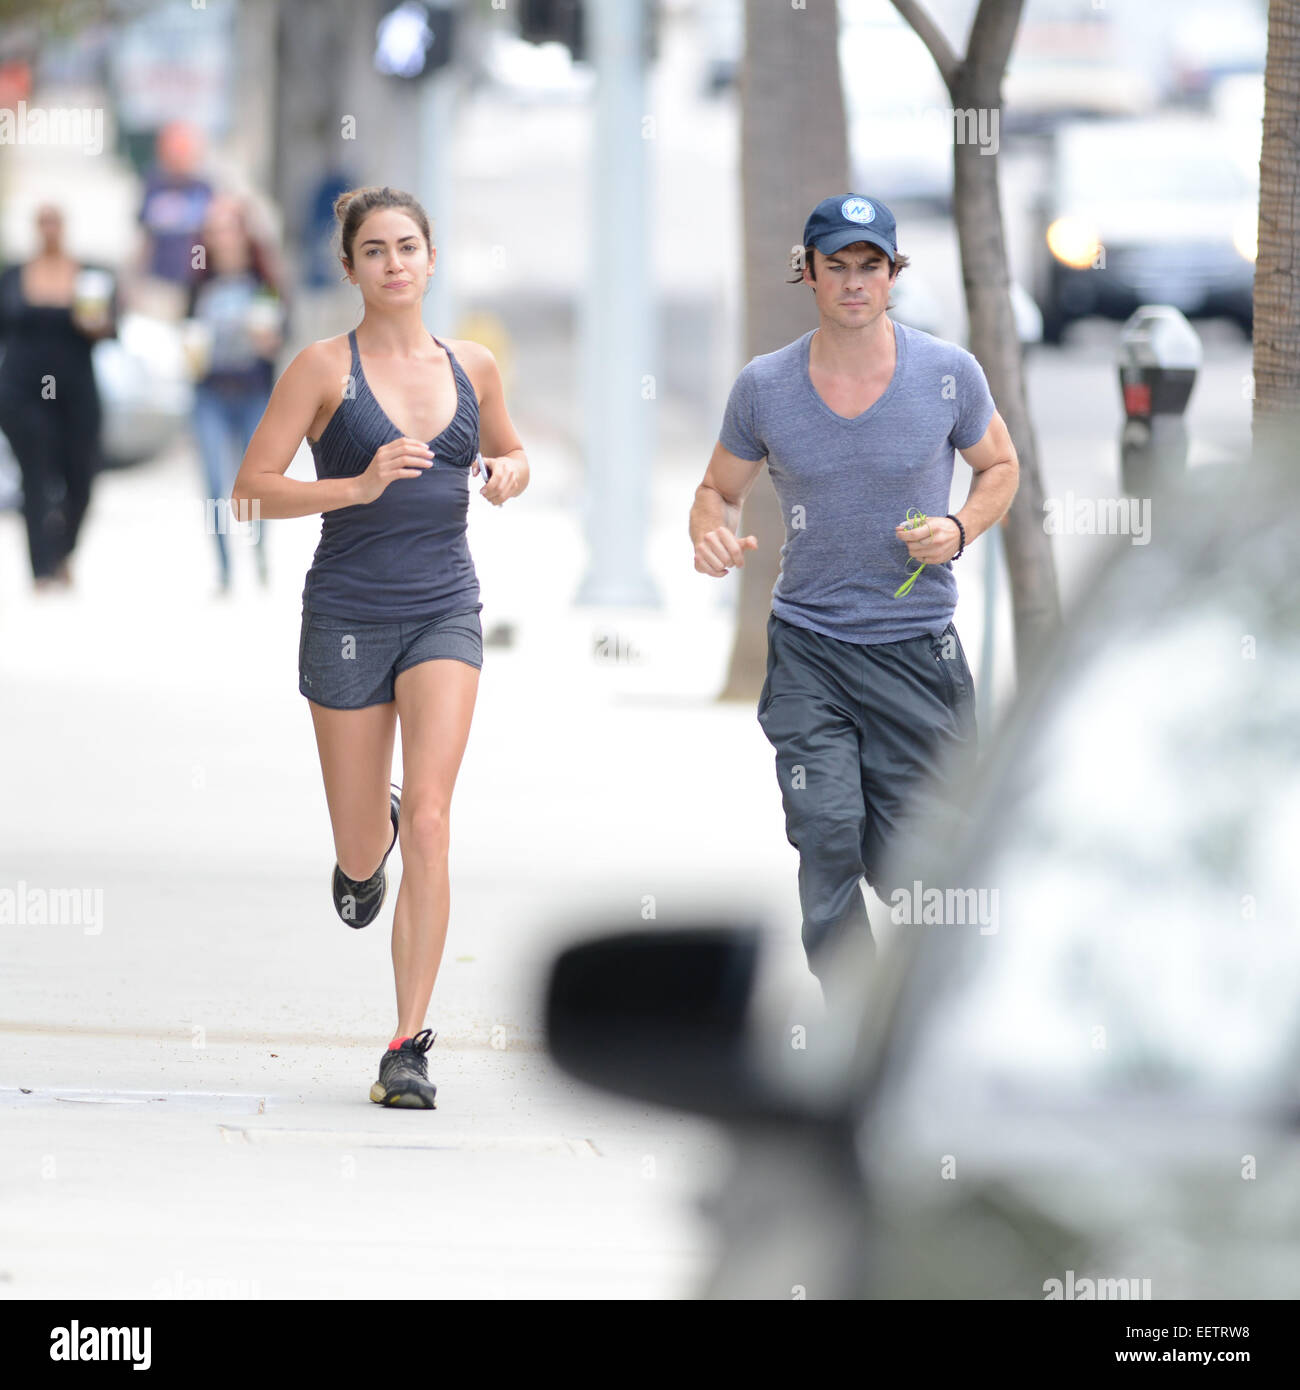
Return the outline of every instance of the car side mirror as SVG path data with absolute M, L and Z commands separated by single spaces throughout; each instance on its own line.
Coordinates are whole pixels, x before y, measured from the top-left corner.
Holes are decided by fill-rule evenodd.
M 720 1120 L 789 1119 L 792 1100 L 768 1074 L 748 1033 L 758 974 L 762 940 L 756 927 L 728 927 L 632 931 L 584 941 L 564 949 L 554 962 L 546 993 L 545 1012 L 548 1046 L 556 1062 L 574 1077 L 625 1097 L 673 1107 Z
M 712 1114 L 719 1095 L 733 1095 L 743 1072 L 745 1020 L 757 970 L 760 938 L 752 928 L 676 929 L 625 933 L 581 942 L 564 950 L 554 962 L 545 1004 L 548 1044 L 557 1063 L 581 1081 L 634 1098 Z

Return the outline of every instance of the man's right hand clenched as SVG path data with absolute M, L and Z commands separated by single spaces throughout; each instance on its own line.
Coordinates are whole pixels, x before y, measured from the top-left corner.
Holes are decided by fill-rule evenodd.
M 731 567 L 744 566 L 744 550 L 757 548 L 757 538 L 752 534 L 739 539 L 726 527 L 719 527 L 704 534 L 695 546 L 695 567 L 697 571 L 715 577 L 723 577 Z

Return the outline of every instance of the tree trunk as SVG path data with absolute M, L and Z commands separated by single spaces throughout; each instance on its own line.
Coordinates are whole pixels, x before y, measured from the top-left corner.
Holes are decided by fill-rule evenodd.
M 740 74 L 742 223 L 744 243 L 744 350 L 746 359 L 781 348 L 818 324 L 812 288 L 789 284 L 791 250 L 800 244 L 808 212 L 830 192 L 849 191 L 847 138 L 838 59 L 838 12 L 834 0 L 812 0 L 806 9 L 772 1 L 745 5 L 745 51 Z M 759 548 L 748 553 L 740 577 L 739 613 L 727 681 L 720 699 L 752 701 L 759 695 L 766 669 L 766 623 L 786 532 L 776 495 L 764 468 L 744 505 L 741 534 L 755 534 Z
M 998 155 L 981 153 L 981 145 L 956 138 L 970 128 L 1000 131 L 1001 83 L 1020 20 L 1024 0 L 981 0 L 970 31 L 967 53 L 959 59 L 927 13 L 915 0 L 892 0 L 896 8 L 928 46 L 948 89 L 954 112 L 954 210 L 970 330 L 970 350 L 983 367 L 992 394 L 1012 436 L 1021 469 L 1018 494 L 1001 526 L 1011 590 L 1017 675 L 1022 686 L 1061 625 L 1060 599 L 1050 540 L 1044 528 L 1043 492 L 1036 439 L 1029 414 L 1013 308 L 998 183 Z M 984 114 L 985 122 L 963 121 L 966 112 Z
M 1010 281 L 998 181 L 998 154 L 984 154 L 977 143 L 954 141 L 954 209 L 970 329 L 970 349 L 981 364 L 1017 451 L 1020 473 L 1019 491 L 1001 528 L 1011 589 L 1017 678 L 1022 686 L 1061 626 L 1060 599 L 1050 540 L 1044 528 L 1044 498 L 1036 438 L 1028 408 L 1020 349 L 1010 294 Z M 998 112 L 1000 128 L 1001 82 L 1020 19 L 1022 0 L 996 4 L 982 0 L 969 39 L 967 55 L 948 84 L 954 111 Z
M 1253 371 L 1254 391 L 1252 426 L 1255 462 L 1274 467 L 1294 467 L 1300 454 L 1300 175 L 1295 152 L 1300 146 L 1300 8 L 1293 4 L 1270 4 L 1260 179 L 1258 246 L 1254 290 Z

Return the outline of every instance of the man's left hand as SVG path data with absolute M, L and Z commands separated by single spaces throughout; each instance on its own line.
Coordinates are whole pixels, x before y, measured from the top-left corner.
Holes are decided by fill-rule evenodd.
M 896 529 L 896 536 L 908 546 L 909 558 L 928 564 L 942 564 L 952 559 L 961 547 L 961 535 L 957 523 L 946 517 L 929 517 L 913 530 L 909 530 L 905 524 L 900 524 Z

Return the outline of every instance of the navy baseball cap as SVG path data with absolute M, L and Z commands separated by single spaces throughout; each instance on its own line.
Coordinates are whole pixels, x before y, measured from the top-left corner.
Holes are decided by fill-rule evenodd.
M 804 246 L 814 246 L 826 256 L 854 243 L 866 242 L 877 246 L 887 254 L 891 262 L 897 258 L 895 218 L 890 209 L 877 199 L 855 194 L 834 195 L 822 200 L 808 217 L 804 230 L 803 241 Z

